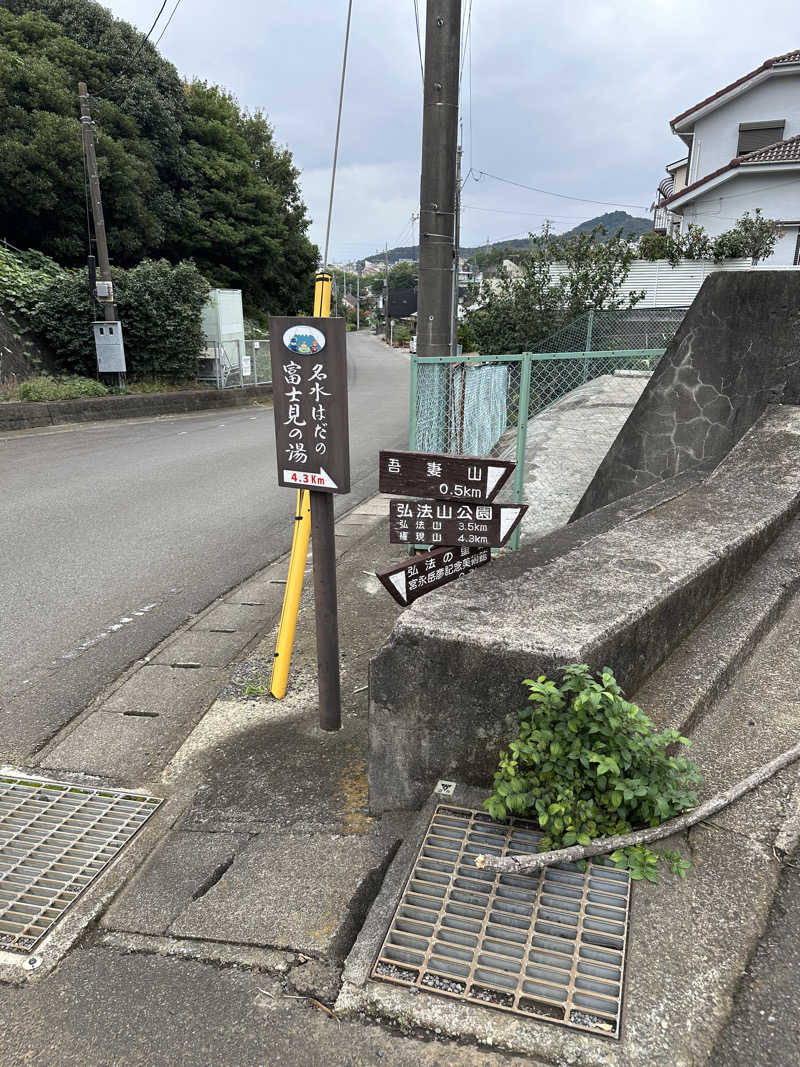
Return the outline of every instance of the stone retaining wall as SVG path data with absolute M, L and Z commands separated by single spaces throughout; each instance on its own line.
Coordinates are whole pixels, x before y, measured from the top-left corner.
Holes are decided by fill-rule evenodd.
M 269 400 L 272 396 L 272 384 L 223 390 L 203 389 L 162 393 L 117 395 L 41 403 L 18 403 L 0 404 L 0 432 L 5 431 L 36 428 L 65 423 L 98 421 L 110 419 L 143 417 L 184 413 L 203 410 L 246 406 L 258 401 Z

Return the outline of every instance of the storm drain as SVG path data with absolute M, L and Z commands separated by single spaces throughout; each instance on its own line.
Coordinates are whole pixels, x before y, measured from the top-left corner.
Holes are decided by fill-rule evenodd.
M 104 789 L 89 789 L 45 779 L 0 775 L 0 948 L 28 953 L 118 854 L 162 802 L 157 798 Z
M 371 973 L 373 978 L 603 1035 L 619 1038 L 630 887 L 628 873 L 590 861 L 583 872 L 574 863 L 556 866 L 531 874 L 497 874 L 475 868 L 474 857 L 482 853 L 500 857 L 535 851 L 542 836 L 534 824 L 516 818 L 500 825 L 481 811 L 439 806 L 434 814 L 405 890 Z

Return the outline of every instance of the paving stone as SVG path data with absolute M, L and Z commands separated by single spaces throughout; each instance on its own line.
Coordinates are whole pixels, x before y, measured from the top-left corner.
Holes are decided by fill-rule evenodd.
M 186 632 L 160 652 L 152 662 L 159 664 L 199 663 L 203 666 L 220 667 L 228 665 L 246 645 L 252 641 L 256 635 L 253 629 L 246 631 L 237 630 L 233 633 L 212 633 L 201 630 L 193 630 Z
M 155 935 L 164 933 L 173 919 L 197 896 L 202 895 L 233 861 L 235 854 L 250 841 L 247 834 L 211 834 L 177 831 L 168 835 L 116 901 L 101 922 L 106 929 Z
M 207 938 L 293 950 L 326 959 L 340 959 L 348 949 L 379 886 L 382 870 L 393 851 L 393 844 L 375 834 L 346 836 L 326 833 L 298 834 L 260 834 L 236 857 L 232 866 L 204 896 L 190 904 L 171 925 L 168 932 L 179 937 Z
M 274 611 L 272 607 L 266 604 L 221 603 L 191 627 L 192 632 L 229 628 L 238 631 L 244 631 L 253 632 L 268 624 L 274 616 Z
M 147 779 L 161 769 L 212 701 L 224 679 L 224 672 L 218 668 L 178 669 L 160 665 L 148 665 L 135 673 L 96 711 L 82 722 L 42 759 L 43 767 L 80 771 L 124 780 Z

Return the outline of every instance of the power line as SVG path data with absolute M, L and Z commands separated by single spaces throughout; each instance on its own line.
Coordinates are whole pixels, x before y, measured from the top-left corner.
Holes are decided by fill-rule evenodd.
M 340 135 L 343 100 L 352 10 L 352 0 L 349 0 L 347 16 L 345 41 L 344 45 L 336 130 L 329 202 L 324 253 L 323 268 L 327 270 L 329 245 L 335 183 Z
M 471 26 L 472 4 L 472 0 L 469 0 L 469 6 L 465 25 L 463 41 L 459 66 L 459 87 L 460 87 L 464 66 L 464 62 L 467 50 L 467 42 L 470 36 Z
M 167 30 L 182 0 L 177 0 L 170 15 L 158 38 L 154 43 L 154 47 L 157 47 Z
M 136 60 L 149 39 L 165 8 L 169 0 L 163 0 L 161 5 L 152 24 L 133 55 L 120 72 L 115 76 L 111 80 L 105 88 L 106 92 L 131 71 Z
M 419 14 L 418 0 L 413 0 L 414 11 L 416 27 L 416 32 L 420 65 L 421 75 L 424 83 L 424 65 L 422 53 Z
M 596 204 L 603 206 L 620 207 L 632 207 L 650 212 L 650 207 L 645 205 L 628 203 L 621 201 L 609 202 L 563 194 L 531 186 L 498 176 L 482 170 L 477 172 L 476 182 L 481 177 L 487 177 L 505 184 L 542 194 L 573 201 Z

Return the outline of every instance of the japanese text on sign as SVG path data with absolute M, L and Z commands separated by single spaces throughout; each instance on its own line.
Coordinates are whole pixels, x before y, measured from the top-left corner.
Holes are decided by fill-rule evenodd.
M 452 500 L 472 500 L 478 502 L 488 502 L 494 498 L 515 467 L 513 462 L 486 457 L 468 457 L 443 454 L 400 451 L 381 451 L 379 457 L 379 489 L 384 493 L 438 498 Z

